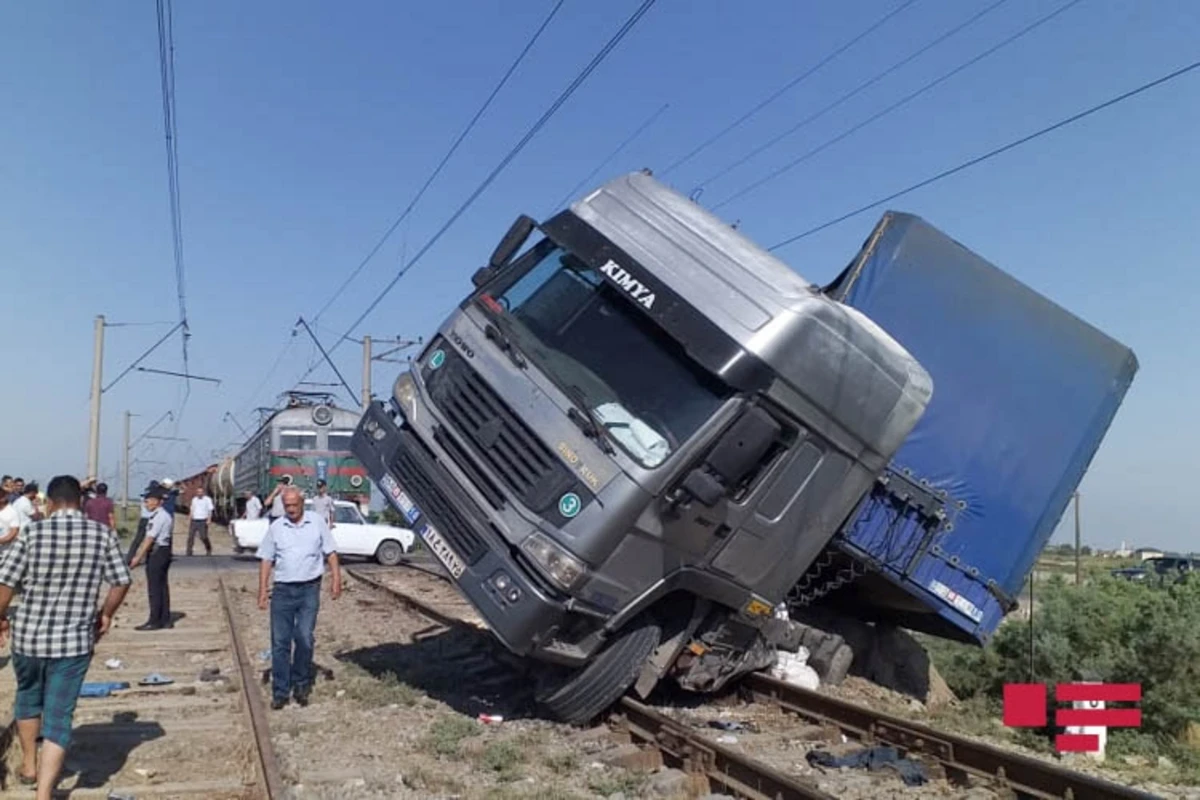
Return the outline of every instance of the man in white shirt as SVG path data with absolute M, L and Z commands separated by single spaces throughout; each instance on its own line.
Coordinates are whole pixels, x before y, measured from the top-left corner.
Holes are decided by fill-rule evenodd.
M 312 511 L 324 520 L 331 529 L 334 525 L 334 509 L 335 507 L 334 498 L 327 493 L 327 485 L 325 480 L 322 479 L 317 481 L 317 494 L 312 500 Z
M 243 519 L 250 520 L 255 520 L 261 518 L 263 509 L 263 503 L 252 490 L 245 493 L 245 499 Z
M 36 482 L 32 482 L 24 486 L 22 495 L 12 504 L 20 518 L 20 527 L 23 528 L 31 522 L 41 519 L 34 501 L 40 491 Z
M 190 521 L 187 544 L 186 554 L 192 557 L 195 537 L 199 536 L 208 556 L 212 556 L 212 548 L 208 532 L 208 525 L 214 510 L 213 501 L 207 495 L 204 487 L 200 486 L 196 490 L 195 495 L 190 504 Z
M 21 528 L 21 517 L 10 501 L 6 493 L 0 492 L 0 555 L 7 551 L 9 547 L 16 538 Z

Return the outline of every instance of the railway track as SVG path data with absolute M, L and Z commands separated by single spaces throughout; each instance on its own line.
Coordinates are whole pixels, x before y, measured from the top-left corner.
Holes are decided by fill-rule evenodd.
M 224 587 L 216 574 L 175 579 L 172 589 L 173 608 L 187 611 L 173 629 L 150 632 L 133 631 L 146 615 L 144 587 L 139 580 L 110 632 L 99 642 L 86 681 L 92 684 L 111 684 L 107 693 L 79 698 L 71 746 L 59 788 L 73 798 L 203 798 L 207 800 L 274 800 L 283 796 L 269 736 L 261 712 L 261 700 L 248 669 Z M 32 796 L 30 790 L 17 787 L 14 774 L 7 775 L 5 796 Z M 18 746 L 11 734 L 5 737 L 7 764 L 15 765 Z M 155 673 L 171 679 L 167 684 L 142 686 L 142 680 Z
M 923 762 L 938 764 L 949 782 L 965 786 L 973 779 L 1011 796 L 1076 800 L 1147 800 L 1157 796 L 1063 767 L 1054 763 L 1000 748 L 773 679 L 761 673 L 744 678 L 738 690 L 746 700 L 779 708 L 806 721 L 831 728 L 865 744 L 889 745 Z M 615 707 L 611 721 L 628 740 L 656 749 L 664 764 L 681 768 L 710 786 L 747 798 L 825 798 L 834 797 L 816 786 L 796 779 L 719 743 L 628 696 Z M 379 579 L 380 571 L 348 568 L 351 577 L 389 595 L 400 604 L 444 627 L 486 631 L 482 623 L 467 621 L 433 601 L 415 596 Z M 452 589 L 444 576 L 429 570 L 421 571 Z

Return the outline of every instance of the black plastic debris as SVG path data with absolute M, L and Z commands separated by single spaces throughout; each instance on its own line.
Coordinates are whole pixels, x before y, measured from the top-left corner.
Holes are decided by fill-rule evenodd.
M 827 751 L 815 750 L 806 753 L 806 760 L 813 766 L 832 768 L 865 768 L 872 771 L 891 769 L 897 772 L 907 786 L 917 786 L 926 783 L 928 779 L 923 767 L 915 761 L 901 757 L 897 748 L 886 746 L 868 747 L 842 756 L 835 756 Z

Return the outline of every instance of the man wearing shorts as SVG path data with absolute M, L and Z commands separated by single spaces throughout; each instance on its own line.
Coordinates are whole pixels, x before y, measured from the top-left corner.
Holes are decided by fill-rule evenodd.
M 115 533 L 105 525 L 84 517 L 80 510 L 81 485 L 73 476 L 57 476 L 46 487 L 51 510 L 47 518 L 29 523 L 0 559 L 0 644 L 12 632 L 12 660 L 17 686 L 14 713 L 23 758 L 18 779 L 23 785 L 37 785 L 36 800 L 50 800 L 61 771 L 70 739 L 76 701 L 91 660 L 96 639 L 106 633 L 132 582 Z M 11 623 L 5 618 L 16 589 L 24 594 Z M 102 582 L 110 586 L 101 608 L 96 607 Z M 37 744 L 39 734 L 44 739 L 39 760 Z

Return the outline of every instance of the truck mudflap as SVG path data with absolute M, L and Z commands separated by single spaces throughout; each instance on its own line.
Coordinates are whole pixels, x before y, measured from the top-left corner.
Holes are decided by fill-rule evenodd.
M 371 404 L 352 437 L 351 448 L 390 503 L 405 519 L 504 645 L 515 654 L 532 655 L 547 642 L 567 612 L 562 603 L 546 594 L 510 554 L 509 548 L 494 540 L 482 511 L 461 489 L 410 429 L 396 424 L 382 403 Z

